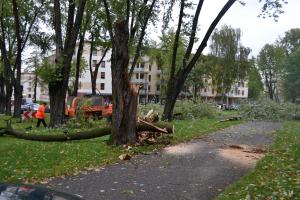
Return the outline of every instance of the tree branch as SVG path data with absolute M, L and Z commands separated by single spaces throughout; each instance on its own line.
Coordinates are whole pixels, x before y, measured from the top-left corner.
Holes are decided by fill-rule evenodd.
M 61 23 L 62 25 L 61 19 L 61 15 L 60 0 L 54 0 L 54 17 L 53 15 L 54 21 L 55 36 L 56 52 L 56 59 L 58 59 L 57 56 L 61 56 L 62 51 L 63 49 L 62 34 Z
M 201 55 L 201 54 L 206 46 L 207 46 L 207 42 L 210 36 L 216 27 L 219 22 L 225 14 L 236 1 L 237 0 L 228 0 L 215 19 L 211 24 L 203 39 L 196 52 L 192 59 L 184 69 L 187 73 L 192 69 Z
M 204 0 L 199 0 L 199 1 L 195 14 L 193 21 L 192 29 L 190 38 L 187 50 L 186 51 L 185 58 L 184 56 L 183 63 L 183 67 L 185 67 L 188 60 L 189 60 L 193 46 L 195 41 L 195 37 L 198 23 L 199 16 L 201 11 Z
M 130 79 L 133 72 L 135 66 L 140 55 L 140 52 L 142 45 L 143 40 L 146 32 L 146 28 L 149 20 L 151 16 L 154 6 L 157 0 L 153 0 L 149 10 L 147 14 L 146 19 L 144 23 L 142 28 L 141 33 L 136 50 L 133 62 L 132 61 L 132 65 L 130 69 L 129 75 Z
M 104 4 L 105 10 L 107 21 L 109 32 L 111 40 L 113 41 L 114 36 L 113 33 L 113 27 L 110 13 L 109 8 L 107 1 L 108 0 L 102 0 L 102 1 Z
M 171 64 L 170 80 L 173 79 L 175 73 L 176 65 L 176 60 L 178 47 L 180 34 L 181 30 L 182 22 L 183 22 L 184 10 L 185 4 L 185 0 L 181 0 L 180 15 L 179 14 L 178 24 L 175 36 L 175 38 L 173 46 L 173 52 Z

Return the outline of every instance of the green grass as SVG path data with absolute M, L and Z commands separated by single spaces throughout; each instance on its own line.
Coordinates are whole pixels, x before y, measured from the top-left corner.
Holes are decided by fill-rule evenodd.
M 265 158 L 258 162 L 255 170 L 231 186 L 222 194 L 216 200 L 254 199 L 273 200 L 284 200 L 289 199 L 293 200 L 300 199 L 300 122 L 291 121 L 285 123 L 283 129 L 276 134 L 276 140 L 270 151 Z
M 118 156 L 123 153 L 128 152 L 123 148 L 110 146 L 106 144 L 108 137 L 87 140 L 64 142 L 65 143 L 56 142 L 39 142 L 22 140 L 7 136 L 0 137 L 0 182 L 31 182 L 40 181 L 46 178 L 57 176 L 68 175 L 73 174 L 79 171 L 101 166 L 118 161 Z M 219 123 L 216 119 L 198 119 L 194 120 L 190 120 L 174 121 L 176 132 L 172 141 L 173 144 L 190 140 L 194 138 L 199 137 L 210 132 L 224 128 L 241 122 L 236 121 L 223 123 Z M 151 146 L 143 146 L 134 148 L 132 154 L 142 152 L 147 152 L 159 149 L 163 147 L 163 145 L 153 145 Z M 16 126 L 22 126 L 20 124 Z

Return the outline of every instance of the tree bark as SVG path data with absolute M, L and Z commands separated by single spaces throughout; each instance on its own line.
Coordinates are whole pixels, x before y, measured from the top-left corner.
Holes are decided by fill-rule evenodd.
M 6 109 L 5 102 L 6 102 L 5 99 L 6 94 L 5 93 L 5 89 L 4 80 L 3 73 L 0 73 L 0 113 L 3 114 L 5 113 L 5 107 Z
M 113 108 L 112 121 L 113 119 L 111 137 L 113 145 L 118 145 L 132 143 L 136 143 L 136 116 L 138 100 L 139 86 L 129 84 L 128 70 L 129 56 L 129 51 L 128 47 L 129 35 L 128 25 L 126 20 L 115 22 L 115 34 L 112 40 L 112 54 L 111 58 L 112 78 L 112 92 Z
M 57 80 L 50 82 L 48 88 L 49 88 L 50 104 L 51 107 L 50 112 L 51 116 L 50 121 L 50 126 L 54 127 L 64 123 L 65 103 L 66 94 L 68 87 L 69 77 L 71 68 L 71 64 L 73 53 L 75 48 L 76 42 L 81 25 L 83 17 L 83 13 L 85 8 L 86 0 L 80 0 L 78 7 L 76 10 L 76 16 L 75 21 L 73 24 L 74 14 L 75 9 L 72 0 L 69 1 L 69 5 L 68 18 L 67 29 L 65 41 L 65 45 L 63 47 L 62 32 L 62 24 L 61 15 L 60 0 L 54 0 L 54 13 L 53 22 L 55 30 L 55 37 L 56 51 L 55 60 L 57 67 L 57 73 L 56 71 Z
M 14 88 L 14 112 L 13 116 L 16 117 L 20 117 L 21 111 L 22 97 L 23 87 L 21 84 L 21 75 L 22 55 L 22 50 L 23 52 L 22 45 L 26 45 L 25 44 L 25 42 L 27 42 L 22 40 L 20 29 L 21 24 L 20 23 L 19 13 L 18 9 L 19 10 L 16 0 L 14 0 L 12 1 L 13 5 L 13 12 L 15 24 L 15 29 L 17 41 L 17 53 L 15 62 L 15 66 L 14 66 L 16 70 L 16 77 L 13 82 Z M 22 44 L 23 42 L 24 42 L 24 44 Z

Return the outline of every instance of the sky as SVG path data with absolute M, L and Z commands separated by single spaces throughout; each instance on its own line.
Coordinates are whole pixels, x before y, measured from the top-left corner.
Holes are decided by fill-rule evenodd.
M 252 49 L 251 55 L 257 56 L 261 48 L 267 43 L 271 44 L 275 42 L 279 37 L 284 35 L 284 33 L 292 28 L 300 28 L 300 0 L 289 0 L 288 4 L 284 5 L 283 9 L 285 13 L 281 14 L 277 23 L 273 18 L 267 18 L 265 19 L 256 17 L 261 13 L 262 3 L 259 3 L 259 0 L 242 0 L 247 4 L 243 6 L 238 2 L 235 3 L 225 15 L 222 19 L 217 27 L 221 28 L 220 27 L 225 24 L 230 25 L 234 28 L 240 28 L 242 32 L 242 43 L 243 45 Z M 197 36 L 201 39 L 204 35 L 210 24 L 216 16 L 227 0 L 205 0 L 203 6 L 202 11 L 200 15 L 199 22 L 200 31 Z M 209 48 L 205 48 L 204 52 L 206 55 L 209 51 Z M 175 13 L 179 13 L 179 9 L 174 11 Z M 195 0 L 196 4 L 199 0 Z

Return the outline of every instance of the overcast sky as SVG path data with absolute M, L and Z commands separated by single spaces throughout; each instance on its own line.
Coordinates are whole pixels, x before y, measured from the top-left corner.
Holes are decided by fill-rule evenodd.
M 252 48 L 252 55 L 256 56 L 259 52 L 262 47 L 267 43 L 274 43 L 279 37 L 284 35 L 284 33 L 292 28 L 300 28 L 300 0 L 288 0 L 289 4 L 284 5 L 284 9 L 285 13 L 281 14 L 278 22 L 275 22 L 273 18 L 269 18 L 264 19 L 256 17 L 261 13 L 262 3 L 259 3 L 259 0 L 243 0 L 247 4 L 243 7 L 240 3 L 236 2 L 225 15 L 220 22 L 218 28 L 224 24 L 230 25 L 234 28 L 240 28 L 242 31 L 242 45 Z M 223 6 L 227 0 L 205 0 L 204 3 L 201 14 L 199 20 L 200 31 L 198 35 L 201 40 L 208 27 L 219 11 Z M 208 48 L 206 48 L 204 53 L 208 53 Z M 195 0 L 196 4 L 199 0 Z M 179 10 L 174 12 L 179 13 Z

